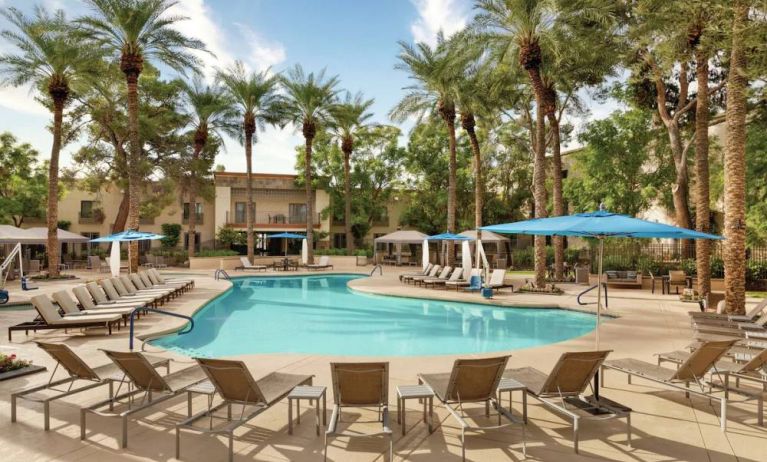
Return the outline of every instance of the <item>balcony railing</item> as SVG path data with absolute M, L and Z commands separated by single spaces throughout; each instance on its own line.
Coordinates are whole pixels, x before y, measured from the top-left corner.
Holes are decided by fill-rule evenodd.
M 139 219 L 139 223 L 145 225 L 151 225 L 155 224 L 155 217 L 140 217 Z
M 306 214 L 296 214 L 292 215 L 288 213 L 276 212 L 256 212 L 253 223 L 257 226 L 269 226 L 278 227 L 282 225 L 288 226 L 293 225 L 297 226 L 301 225 L 305 226 L 307 222 Z M 246 214 L 234 214 L 227 211 L 226 220 L 227 224 L 233 226 L 242 227 L 246 226 Z M 314 220 L 315 227 L 321 222 L 321 215 L 317 213 Z
M 104 213 L 94 211 L 88 214 L 78 213 L 78 224 L 99 224 L 103 223 L 104 219 Z
M 204 223 L 204 214 L 197 214 L 196 217 L 196 225 L 200 225 Z M 183 217 L 182 222 L 184 224 L 188 224 L 188 216 L 184 216 L 186 217 Z
M 47 216 L 43 215 L 44 216 L 23 216 L 23 223 L 28 224 L 43 224 L 47 223 Z

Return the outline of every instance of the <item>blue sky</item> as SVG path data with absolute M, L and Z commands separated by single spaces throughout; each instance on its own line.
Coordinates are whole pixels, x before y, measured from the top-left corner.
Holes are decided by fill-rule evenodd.
M 375 98 L 375 120 L 388 123 L 387 114 L 403 93 L 402 88 L 409 84 L 405 73 L 394 70 L 399 40 L 433 42 L 438 31 L 443 30 L 449 35 L 464 27 L 471 17 L 471 0 L 386 0 L 382 2 L 358 0 L 181 0 L 173 12 L 191 18 L 177 26 L 186 34 L 202 39 L 216 56 L 202 55 L 209 76 L 215 67 L 225 66 L 237 59 L 243 60 L 249 68 L 258 70 L 270 67 L 277 72 L 299 63 L 308 71 L 326 68 L 328 73 L 339 75 L 343 88 Z M 42 158 L 49 157 L 51 138 L 46 128 L 51 117 L 26 89 L 1 88 L 0 93 L 0 131 L 10 131 L 39 149 Z M 254 150 L 254 169 L 259 172 L 290 173 L 294 171 L 294 146 L 302 143 L 292 126 L 282 130 L 270 127 L 262 134 Z M 224 165 L 228 171 L 245 171 L 244 149 L 235 140 L 226 140 L 226 151 L 220 154 L 216 162 Z M 88 11 L 80 0 L 42 0 L 37 2 L 50 9 L 62 8 L 73 18 Z M 0 0 L 0 7 L 14 6 L 28 12 L 35 3 L 27 0 Z M 79 146 L 73 143 L 62 154 L 62 166 L 71 166 L 70 153 Z M 0 54 L 11 51 L 8 44 L 0 39 Z M 604 115 L 605 108 L 595 108 L 594 114 Z M 0 28 L 7 29 L 7 23 L 0 18 Z

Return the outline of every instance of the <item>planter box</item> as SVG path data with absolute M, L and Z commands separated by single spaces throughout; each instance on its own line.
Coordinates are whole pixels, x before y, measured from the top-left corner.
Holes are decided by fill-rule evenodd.
M 31 365 L 26 367 L 6 372 L 0 373 L 0 381 L 8 380 L 19 377 L 41 372 L 47 369 L 43 366 Z

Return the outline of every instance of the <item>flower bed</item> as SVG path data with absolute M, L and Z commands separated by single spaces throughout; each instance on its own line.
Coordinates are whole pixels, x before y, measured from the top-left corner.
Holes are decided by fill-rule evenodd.
M 34 373 L 46 370 L 46 367 L 32 365 L 32 361 L 17 359 L 16 354 L 6 355 L 0 352 L 0 381 Z

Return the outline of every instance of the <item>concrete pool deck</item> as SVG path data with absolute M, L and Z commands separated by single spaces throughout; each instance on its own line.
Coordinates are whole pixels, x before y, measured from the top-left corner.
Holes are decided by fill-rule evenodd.
M 563 419 L 529 399 L 528 460 L 713 461 L 767 461 L 767 429 L 756 426 L 756 404 L 735 398 L 728 408 L 728 432 L 719 430 L 718 405 L 699 398 L 685 399 L 683 393 L 637 379 L 629 386 L 624 375 L 608 372 L 603 395 L 633 408 L 633 450 L 626 446 L 625 424 L 619 420 L 583 423 L 581 431 L 581 455 L 572 452 L 572 429 Z M 187 415 L 184 397 L 165 402 L 129 421 L 130 447 L 121 450 L 118 445 L 119 423 L 111 418 L 89 417 L 88 440 L 79 441 L 79 406 L 105 397 L 105 390 L 99 388 L 53 403 L 51 432 L 42 431 L 42 406 L 20 402 L 17 424 L 10 424 L 10 392 L 48 380 L 47 372 L 0 383 L 0 456 L 7 461 L 60 460 L 74 461 L 127 460 L 174 460 L 174 424 Z M 289 354 L 241 355 L 256 378 L 273 371 L 315 374 L 314 384 L 330 386 L 329 362 L 380 359 L 390 361 L 390 408 L 396 460 L 435 461 L 460 460 L 460 428 L 442 407 L 435 406 L 436 431 L 430 435 L 419 419 L 418 403 L 408 402 L 408 433 L 403 437 L 395 420 L 395 386 L 416 383 L 416 373 L 449 371 L 456 356 L 365 358 Z M 601 348 L 612 349 L 611 358 L 634 357 L 654 362 L 653 354 L 685 347 L 691 335 L 687 313 L 698 305 L 681 303 L 675 295 L 652 294 L 648 291 L 611 289 L 609 314 L 618 317 L 601 327 Z M 305 417 L 290 436 L 287 432 L 287 404 L 285 400 L 239 429 L 235 442 L 236 460 L 322 460 L 322 438 L 314 435 L 313 410 L 302 408 Z M 9 344 L 5 327 L 34 318 L 34 312 L 0 309 L 0 352 L 16 354 L 52 369 L 53 362 L 33 344 L 33 340 L 66 342 L 92 366 L 108 363 L 100 349 L 127 350 L 128 335 L 125 329 L 106 337 L 101 331 L 44 331 L 27 337 L 17 332 Z M 521 431 L 518 427 L 467 436 L 467 460 L 521 460 Z M 390 295 L 483 302 L 479 295 L 402 286 L 397 279 L 400 269 L 384 268 L 384 275 L 353 281 L 353 289 Z M 594 332 L 581 337 L 546 346 L 512 351 L 509 367 L 535 366 L 547 373 L 563 351 L 594 349 Z M 214 281 L 210 272 L 169 269 L 169 273 L 183 273 L 196 279 L 198 288 L 166 305 L 169 311 L 190 314 L 231 285 L 226 281 Z M 384 461 L 385 442 L 377 438 L 335 439 L 327 453 L 331 461 Z M 556 306 L 571 309 L 590 309 L 594 306 L 579 307 L 574 299 L 583 286 L 561 285 L 566 293 L 560 296 L 500 293 L 492 303 L 511 306 Z M 185 461 L 226 460 L 226 439 L 183 434 L 182 449 Z M 17 284 L 11 286 L 12 302 L 27 296 L 67 288 L 105 275 L 78 273 L 80 280 L 42 283 L 36 292 L 20 292 Z M 169 317 L 150 315 L 137 322 L 137 333 L 142 335 L 175 329 L 182 323 Z M 374 412 L 351 410 L 344 413 L 344 422 L 370 420 Z M 163 354 L 174 358 L 173 370 L 189 365 L 190 359 L 168 352 Z M 371 268 L 337 267 L 335 272 L 369 272 Z M 480 421 L 485 421 L 479 406 L 467 408 Z M 205 409 L 204 396 L 195 400 L 195 411 Z M 514 412 L 521 410 L 520 395 L 515 393 Z M 524 277 L 511 276 L 516 287 L 524 282 Z M 357 423 L 352 430 L 364 431 L 369 424 Z M 147 351 L 157 352 L 158 348 L 147 345 Z

